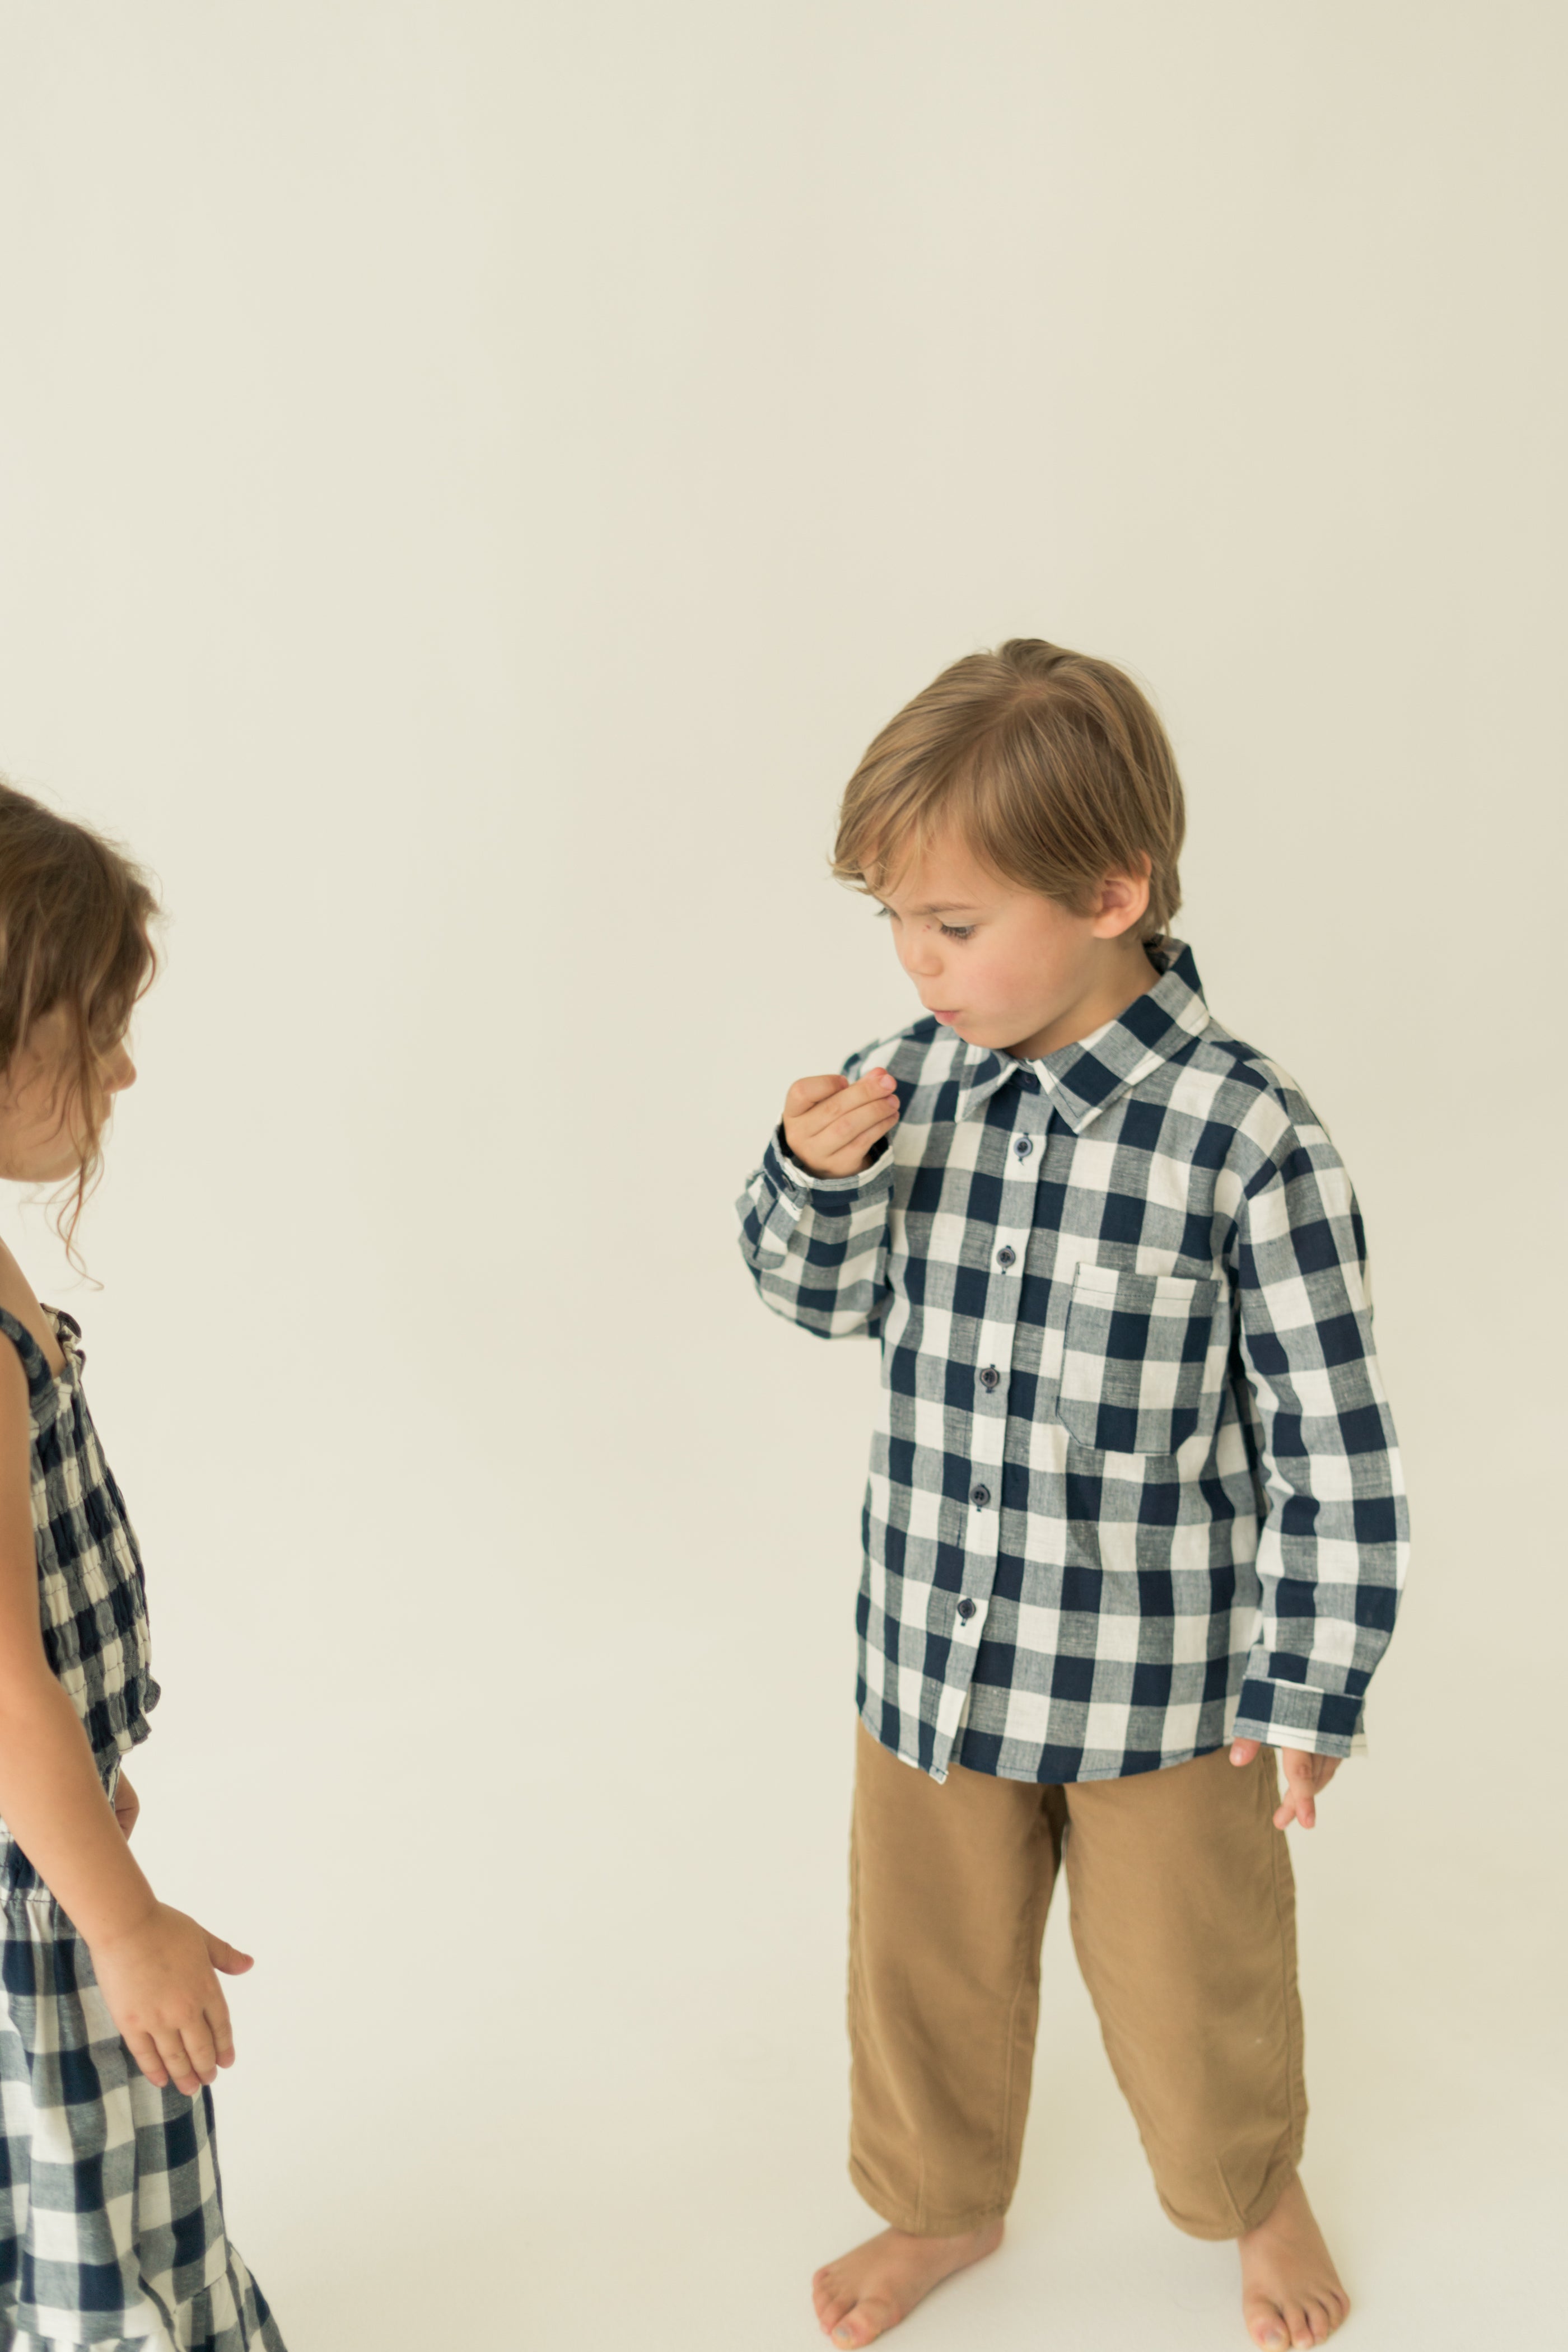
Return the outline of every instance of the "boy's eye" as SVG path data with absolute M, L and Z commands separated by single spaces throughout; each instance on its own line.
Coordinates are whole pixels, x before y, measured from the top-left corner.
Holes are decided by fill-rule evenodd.
M 974 926 L 954 927 L 943 924 L 940 926 L 943 936 L 955 940 L 963 940 L 973 936 Z

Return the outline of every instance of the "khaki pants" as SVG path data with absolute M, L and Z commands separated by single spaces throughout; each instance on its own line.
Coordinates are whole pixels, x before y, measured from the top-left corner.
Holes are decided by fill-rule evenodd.
M 1232 2238 L 1266 2218 L 1300 2161 L 1305 2118 L 1292 1879 L 1285 1837 L 1271 1826 L 1279 1780 L 1271 1750 L 1238 1769 L 1224 1749 L 1177 1767 L 1115 1780 L 1044 1787 L 952 1768 L 943 1785 L 898 1759 L 859 1726 L 851 1856 L 852 2179 L 864 2198 L 892 2226 L 924 2234 L 958 2234 L 1005 2211 L 1016 2182 L 1037 2017 L 1041 1940 L 1058 1866 L 1065 1861 L 1076 1949 L 1115 2074 L 1133 2111 L 1164 2210 L 1178 2226 L 1198 2238 Z

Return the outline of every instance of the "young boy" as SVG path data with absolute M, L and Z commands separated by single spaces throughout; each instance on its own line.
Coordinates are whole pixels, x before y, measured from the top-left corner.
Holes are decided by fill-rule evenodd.
M 1191 951 L 1171 937 L 1184 808 L 1171 748 L 1148 702 L 1114 667 L 1031 639 L 956 662 L 883 729 L 847 788 L 834 870 L 879 898 L 924 1016 L 831 1075 L 800 1079 L 741 1204 L 745 1257 L 767 1304 L 818 1335 L 878 1339 L 884 1375 L 865 1510 L 851 1913 L 852 2179 L 889 2227 L 813 2282 L 819 2323 L 837 2347 L 862 2347 L 897 2324 L 937 2282 L 995 2248 L 1016 2176 L 1035 2040 L 1041 1936 L 1057 1868 L 1066 1866 L 1076 1950 L 1168 2215 L 1194 2236 L 1239 2241 L 1246 2326 L 1267 2351 L 1323 2343 L 1350 2307 L 1298 2178 L 1305 2116 L 1291 1874 L 1282 1830 L 1314 1824 L 1316 1795 L 1361 1741 L 1363 1692 L 1393 1628 L 1407 1533 L 1399 1461 L 1374 1358 L 1361 1215 L 1338 1153 L 1293 1082 L 1209 1016 Z

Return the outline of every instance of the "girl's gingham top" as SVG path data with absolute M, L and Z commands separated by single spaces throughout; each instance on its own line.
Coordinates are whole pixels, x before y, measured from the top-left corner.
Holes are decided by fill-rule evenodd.
M 102 1454 L 81 1384 L 80 1328 L 69 1315 L 44 1307 L 65 1358 L 64 1371 L 55 1376 L 37 1339 L 17 1318 L 0 1308 L 0 1332 L 15 1345 L 26 1374 L 30 1394 L 32 1496 L 43 1641 L 49 1665 L 74 1702 L 106 1789 L 111 1788 L 121 1757 L 149 1735 L 148 1715 L 161 1695 L 151 1673 L 149 1631 L 142 1559 L 121 1491 Z
M 849 1058 L 848 1078 L 880 1063 L 897 1079 L 901 1119 L 861 1174 L 818 1180 L 790 1159 L 779 1129 L 741 1201 L 743 1253 L 767 1304 L 815 1334 L 879 1340 L 883 1381 L 863 1517 L 858 1698 L 862 1719 L 884 1746 L 942 1780 L 950 1764 L 1046 1783 L 1113 1778 L 1177 1764 L 1239 1735 L 1339 1757 L 1360 1746 L 1363 1695 L 1393 1627 L 1408 1535 L 1399 1454 L 1373 1352 L 1363 1229 L 1348 1176 L 1328 1135 L 1289 1077 L 1210 1018 L 1191 950 L 1170 940 L 1154 954 L 1159 982 L 1095 1034 L 1031 1064 L 970 1045 L 929 1017 Z

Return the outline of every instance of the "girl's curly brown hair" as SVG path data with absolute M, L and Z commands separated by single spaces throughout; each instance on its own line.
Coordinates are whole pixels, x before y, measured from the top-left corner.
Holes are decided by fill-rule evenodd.
M 73 1091 L 79 1097 L 86 1147 L 80 1167 L 54 1202 L 56 1229 L 75 1268 L 82 1270 L 74 1243 L 83 1209 L 100 1175 L 108 1102 L 98 1082 L 100 1059 L 125 1036 L 135 1006 L 155 978 L 160 960 L 152 931 L 160 906 L 149 878 L 121 850 L 86 826 L 67 819 L 0 780 L 0 1078 L 11 1070 L 37 1021 L 58 1007 L 65 1011 L 68 1040 L 54 1094 L 63 1114 Z

